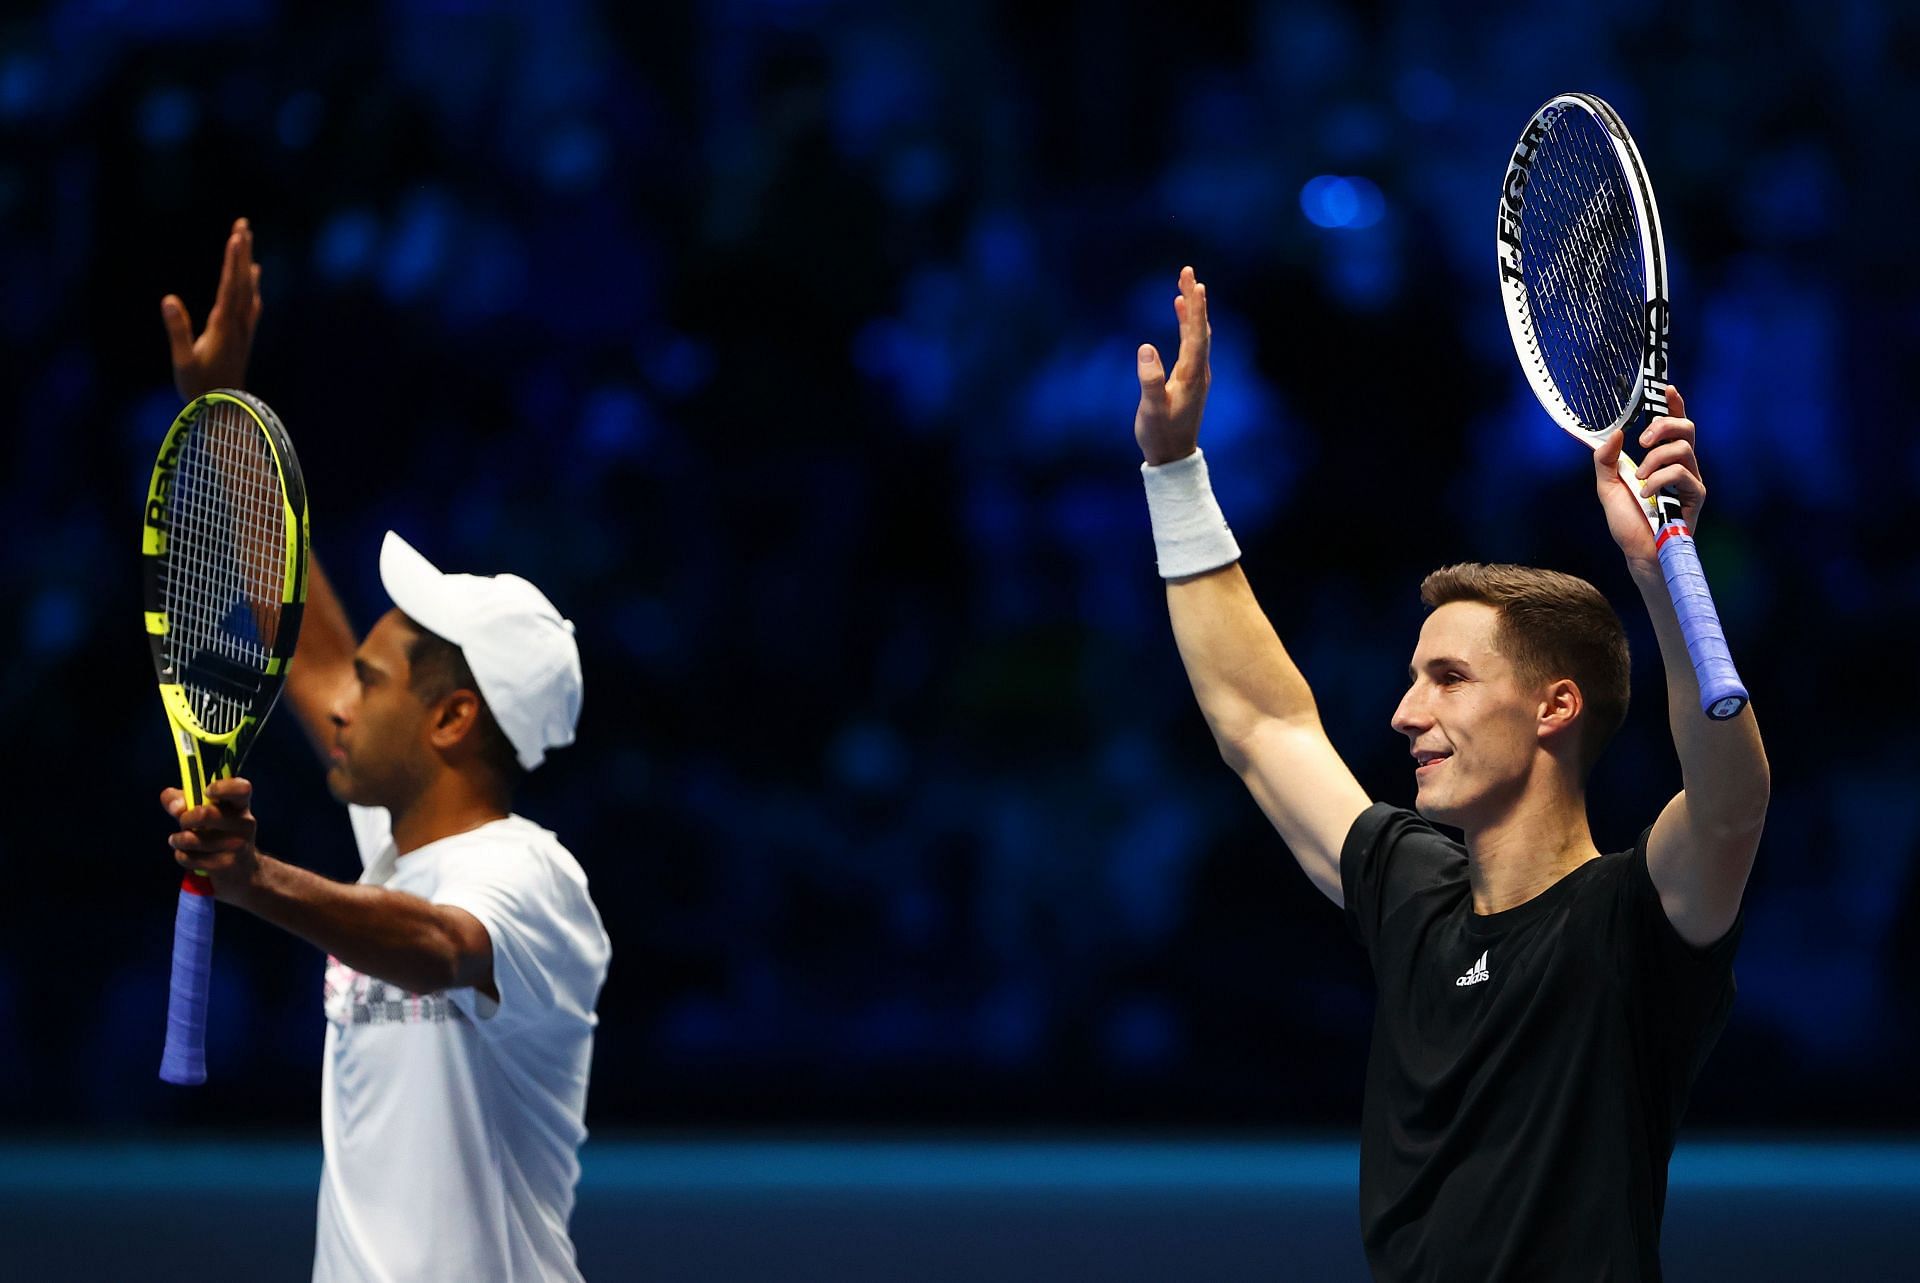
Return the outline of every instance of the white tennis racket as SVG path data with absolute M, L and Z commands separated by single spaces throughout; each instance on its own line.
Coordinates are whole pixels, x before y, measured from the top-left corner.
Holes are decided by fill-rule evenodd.
M 1596 96 L 1568 92 L 1540 107 L 1521 136 L 1505 174 L 1498 211 L 1497 248 L 1502 299 L 1516 352 L 1540 403 L 1561 427 L 1597 451 L 1617 428 L 1632 431 L 1644 414 L 1666 414 L 1669 315 L 1664 247 L 1653 191 L 1636 146 L 1614 109 Z M 1737 676 L 1679 499 L 1664 491 L 1643 502 L 1700 689 L 1703 710 L 1716 721 L 1732 718 L 1747 705 L 1748 693 Z M 1621 477 L 1639 493 L 1638 472 L 1623 450 L 1618 465 Z

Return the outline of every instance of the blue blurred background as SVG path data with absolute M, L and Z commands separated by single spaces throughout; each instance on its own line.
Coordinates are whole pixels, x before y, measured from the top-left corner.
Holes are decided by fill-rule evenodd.
M 1904 7 L 1845 0 L 1560 6 L 1247 2 L 1146 11 L 1097 3 L 895 6 L 792 0 L 636 5 L 387 2 L 363 18 L 257 0 L 62 0 L 0 21 L 0 371 L 16 446 L 0 477 L 12 533 L 0 553 L 14 886 L 0 914 L 0 1120 L 12 1135 L 152 1139 L 263 1127 L 310 1135 L 318 1086 L 320 956 L 299 941 L 222 911 L 209 1087 L 182 1093 L 156 1081 L 174 878 L 155 796 L 173 772 L 138 624 L 134 513 L 174 398 L 157 302 L 176 290 L 203 321 L 230 219 L 252 219 L 267 299 L 250 380 L 293 430 L 311 486 L 315 545 L 363 627 L 383 609 L 374 553 L 391 526 L 448 569 L 526 574 L 578 622 L 588 686 L 579 743 L 533 777 L 522 806 L 581 856 L 614 942 L 589 1113 L 593 1128 L 1354 1129 L 1372 996 L 1364 957 L 1216 758 L 1171 646 L 1130 436 L 1136 343 L 1172 348 L 1174 274 L 1191 261 L 1209 284 L 1217 347 L 1204 442 L 1255 587 L 1315 688 L 1331 736 L 1374 797 L 1410 801 L 1405 744 L 1387 725 L 1419 623 L 1419 578 L 1450 560 L 1523 560 L 1589 576 L 1623 609 L 1635 646 L 1636 707 L 1591 790 L 1597 840 L 1625 847 L 1678 785 L 1654 648 L 1572 442 L 1551 432 L 1515 366 L 1493 283 L 1493 197 L 1526 116 L 1557 90 L 1597 91 L 1623 112 L 1653 172 L 1671 245 L 1675 377 L 1701 427 L 1709 499 L 1700 543 L 1772 756 L 1777 798 L 1750 893 L 1735 1015 L 1695 1094 L 1688 1129 L 1910 1130 L 1920 994 L 1920 807 L 1905 690 L 1920 613 L 1910 505 L 1920 463 L 1904 389 L 1920 324 L 1909 222 L 1920 128 L 1920 22 Z M 265 847 L 339 877 L 358 872 L 348 829 L 288 719 L 254 753 Z

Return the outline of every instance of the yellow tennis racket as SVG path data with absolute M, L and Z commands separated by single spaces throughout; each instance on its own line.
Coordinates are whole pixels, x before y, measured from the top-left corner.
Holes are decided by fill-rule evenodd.
M 181 411 L 166 436 L 150 481 L 144 522 L 145 624 L 189 808 L 204 803 L 207 782 L 234 774 L 280 693 L 295 645 L 307 590 L 309 535 L 305 486 L 290 440 L 276 415 L 260 400 L 238 390 L 219 390 L 196 398 Z M 198 1084 L 206 1078 L 204 1050 L 214 917 L 212 887 L 204 876 L 191 872 L 183 878 L 177 912 L 166 1040 L 160 1076 L 171 1084 Z

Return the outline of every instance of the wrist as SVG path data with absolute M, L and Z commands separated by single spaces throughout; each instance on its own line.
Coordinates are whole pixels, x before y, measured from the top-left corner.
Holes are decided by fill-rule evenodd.
M 1657 557 L 1649 559 L 1630 556 L 1627 559 L 1627 569 L 1636 586 L 1644 593 L 1655 593 L 1664 595 L 1665 591 L 1664 571 Z
M 270 858 L 250 848 L 246 859 L 237 859 L 232 867 L 211 877 L 216 899 L 251 912 L 264 887 L 265 875 L 264 865 L 270 862 Z
M 1180 579 L 1218 569 L 1240 559 L 1241 553 L 1212 491 L 1204 453 L 1196 447 L 1189 454 L 1164 464 L 1144 463 L 1141 470 L 1146 491 L 1159 571 L 1163 579 Z

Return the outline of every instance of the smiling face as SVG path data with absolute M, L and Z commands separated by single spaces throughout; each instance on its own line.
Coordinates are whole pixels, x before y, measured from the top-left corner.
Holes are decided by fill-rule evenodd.
M 1416 763 L 1416 811 L 1430 820 L 1473 831 L 1518 801 L 1540 753 L 1543 692 L 1524 682 L 1498 646 L 1499 614 L 1495 606 L 1473 601 L 1455 601 L 1438 607 L 1425 619 L 1410 670 L 1410 685 L 1395 711 L 1391 724 L 1407 737 Z
M 413 689 L 407 647 L 418 633 L 399 610 L 389 610 L 375 625 L 354 655 L 354 676 L 337 695 L 330 714 L 334 729 L 334 746 L 326 783 L 339 801 L 372 806 L 402 806 L 422 790 L 434 770 L 429 738 L 432 709 Z

